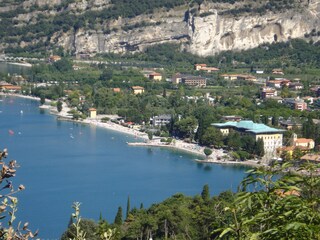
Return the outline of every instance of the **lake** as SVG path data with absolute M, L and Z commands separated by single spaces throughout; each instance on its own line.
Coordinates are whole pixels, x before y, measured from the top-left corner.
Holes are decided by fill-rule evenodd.
M 6 62 L 0 62 L 0 72 L 4 73 L 8 73 L 12 75 L 13 74 L 15 73 L 21 75 L 29 75 L 30 73 L 30 67 L 27 67 L 15 64 L 11 64 Z
M 200 194 L 204 185 L 209 184 L 211 195 L 228 190 L 235 190 L 245 175 L 246 167 L 196 163 L 193 155 L 167 149 L 136 147 L 128 146 L 125 142 L 136 141 L 133 137 L 120 133 L 93 126 L 69 122 L 58 121 L 55 117 L 39 109 L 37 101 L 26 99 L 0 96 L 0 149 L 8 147 L 9 153 L 8 160 L 15 159 L 21 166 L 17 172 L 17 176 L 13 179 L 15 188 L 20 184 L 26 185 L 26 190 L 18 194 L 19 201 L 17 219 L 21 221 L 28 221 L 32 230 L 40 229 L 40 239 L 58 239 L 67 227 L 72 211 L 71 204 L 76 201 L 81 202 L 81 216 L 85 218 L 98 219 L 100 214 L 110 222 L 113 222 L 118 207 L 126 208 L 127 199 L 130 195 L 131 206 L 139 207 L 142 202 L 146 208 L 153 203 L 160 202 L 178 192 L 187 195 L 193 195 Z M 10 129 L 15 134 L 9 134 Z
M 139 207 L 141 202 L 146 207 L 163 200 L 178 192 L 188 195 L 199 194 L 202 190 L 203 185 L 209 184 L 212 195 L 227 190 L 235 190 L 245 174 L 246 168 L 242 167 L 201 164 L 194 162 L 194 156 L 181 152 L 157 148 L 131 147 L 126 145 L 126 141 L 134 141 L 133 137 L 93 126 L 57 121 L 55 116 L 50 115 L 39 110 L 37 101 L 19 98 L 7 97 L 0 102 L 0 122 L 1 148 L 7 147 L 9 151 L 9 159 L 16 159 L 21 166 L 18 170 L 17 176 L 14 180 L 15 186 L 21 183 L 26 186 L 26 191 L 19 193 L 19 202 L 18 220 L 29 221 L 33 229 L 39 228 L 41 238 L 53 239 L 58 238 L 66 227 L 72 211 L 71 206 L 74 201 L 82 202 L 81 215 L 86 218 L 98 219 L 100 212 L 111 223 L 114 219 L 118 206 L 126 207 L 127 196 L 131 198 L 131 206 Z M 10 129 L 15 134 L 8 134 Z

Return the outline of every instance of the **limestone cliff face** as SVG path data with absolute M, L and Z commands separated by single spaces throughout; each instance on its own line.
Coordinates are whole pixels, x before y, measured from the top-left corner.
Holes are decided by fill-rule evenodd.
M 120 53 L 142 51 L 147 47 L 157 44 L 172 42 L 177 43 L 185 43 L 189 40 L 188 29 L 188 24 L 184 20 L 185 10 L 181 11 L 173 11 L 162 12 L 146 16 L 140 16 L 133 19 L 119 19 L 108 23 L 108 27 L 113 29 L 112 31 L 106 34 L 98 30 L 93 30 L 85 31 L 81 29 L 76 32 L 70 31 L 59 36 L 55 36 L 58 40 L 58 44 L 64 47 L 65 49 L 73 51 L 77 54 L 80 53 Z M 124 26 L 132 26 L 142 22 L 146 23 L 144 25 L 124 30 Z
M 191 52 L 195 54 L 206 56 L 215 54 L 221 51 L 230 50 L 241 50 L 253 48 L 265 43 L 280 42 L 295 38 L 304 38 L 305 34 L 308 34 L 313 31 L 319 32 L 320 20 L 320 5 L 319 1 L 313 1 L 308 7 L 300 11 L 292 10 L 276 14 L 272 13 L 268 13 L 262 16 L 256 15 L 249 15 L 237 17 L 219 15 L 217 10 L 213 9 L 209 10 L 211 14 L 205 17 L 193 16 L 189 19 L 188 32 L 191 40 L 186 47 Z
M 248 14 L 236 16 L 228 15 L 220 15 L 221 11 L 229 7 L 226 5 L 222 6 L 213 4 L 202 5 L 200 10 L 195 14 L 188 13 L 186 9 L 178 11 L 161 12 L 151 16 L 140 16 L 131 20 L 121 19 L 109 23 L 110 26 L 119 29 L 106 34 L 101 31 L 84 31 L 80 29 L 76 33 L 69 32 L 58 37 L 58 44 L 62 45 L 65 49 L 72 50 L 76 53 L 93 53 L 110 52 L 119 53 L 141 51 L 150 45 L 172 42 L 181 43 L 185 49 L 195 54 L 205 56 L 213 55 L 222 51 L 229 50 L 241 50 L 253 48 L 265 43 L 269 43 L 285 41 L 294 38 L 304 38 L 306 34 L 320 30 L 320 0 L 311 1 L 309 5 L 300 10 L 294 9 L 277 13 L 269 12 L 263 15 L 253 14 Z M 125 31 L 118 26 L 128 25 L 141 22 L 142 21 L 146 22 L 152 26 L 144 26 Z M 319 37 L 314 37 L 313 40 L 319 40 Z
M 241 50 L 253 48 L 265 43 L 279 42 L 294 38 L 302 38 L 311 35 L 307 40 L 320 41 L 320 0 L 296 0 L 299 7 L 294 7 L 290 9 L 283 9 L 279 12 L 266 11 L 263 15 L 253 10 L 258 8 L 258 4 L 264 4 L 264 1 L 247 0 L 245 1 L 238 1 L 233 5 L 225 3 L 214 3 L 207 1 L 200 5 L 189 6 L 185 5 L 169 10 L 157 9 L 151 14 L 142 15 L 129 19 L 120 18 L 113 20 L 105 20 L 97 19 L 96 23 L 92 26 L 75 30 L 70 30 L 66 32 L 58 31 L 49 37 L 35 38 L 28 42 L 21 42 L 17 44 L 23 47 L 38 41 L 48 41 L 55 46 L 61 46 L 65 49 L 76 54 L 83 53 L 98 53 L 111 52 L 118 53 L 142 51 L 147 47 L 157 44 L 166 43 L 180 43 L 184 49 L 198 55 L 206 56 L 211 55 L 227 50 Z M 68 11 L 76 16 L 81 15 L 89 10 L 94 11 L 112 7 L 111 0 L 78 0 L 71 3 L 62 10 L 53 7 L 62 4 L 63 0 L 27 0 L 21 3 L 24 9 L 32 9 L 32 5 L 43 6 L 47 5 L 51 6 L 50 10 L 44 11 L 35 10 L 19 14 L 12 19 L 17 22 L 17 26 L 25 26 L 36 23 L 40 14 L 50 18 L 64 11 Z M 253 11 L 234 15 L 226 13 L 230 9 L 240 9 L 249 3 Z M 0 12 L 14 9 L 20 5 L 8 6 L 0 7 Z M 0 49 L 4 49 L 4 45 L 0 43 Z

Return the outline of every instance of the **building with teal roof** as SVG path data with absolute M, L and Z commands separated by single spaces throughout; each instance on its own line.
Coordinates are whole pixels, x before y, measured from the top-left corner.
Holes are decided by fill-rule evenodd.
M 277 148 L 282 147 L 283 136 L 283 132 L 285 132 L 285 130 L 273 128 L 268 126 L 264 124 L 256 123 L 250 120 L 241 120 L 243 121 L 234 122 L 216 123 L 210 124 L 217 128 L 221 131 L 223 135 L 228 135 L 232 131 L 236 131 L 243 135 L 244 134 L 248 134 L 254 137 L 256 141 L 260 138 L 263 140 L 264 144 L 265 156 L 268 157 L 275 157 Z

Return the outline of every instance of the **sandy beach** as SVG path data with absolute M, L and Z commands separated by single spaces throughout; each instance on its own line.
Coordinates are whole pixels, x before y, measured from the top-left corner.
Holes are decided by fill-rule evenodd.
M 32 67 L 32 64 L 25 62 L 24 63 L 18 62 L 5 62 L 8 64 L 16 65 L 26 67 Z
M 6 93 L 0 92 L 0 95 L 3 96 L 11 96 L 23 98 L 35 100 L 40 101 L 40 98 L 32 96 L 22 95 L 23 94 L 10 93 Z M 45 100 L 49 102 L 52 100 Z

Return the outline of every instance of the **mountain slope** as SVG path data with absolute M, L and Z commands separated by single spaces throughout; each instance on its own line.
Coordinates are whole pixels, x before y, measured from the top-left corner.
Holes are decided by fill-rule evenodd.
M 19 52 L 46 51 L 60 47 L 73 54 L 90 54 L 108 52 L 119 53 L 141 51 L 152 45 L 164 43 L 180 43 L 182 48 L 195 54 L 205 56 L 212 55 L 225 50 L 238 50 L 254 48 L 264 43 L 281 42 L 293 38 L 306 38 L 318 41 L 320 33 L 319 24 L 320 0 L 277 0 L 261 1 L 247 0 L 239 2 L 231 0 L 196 0 L 186 4 L 184 0 L 133 0 L 129 1 L 123 0 L 29 0 L 25 1 L 17 0 L 4 0 L 0 5 L 0 16 L 1 20 L 0 29 L 1 49 L 7 52 Z

